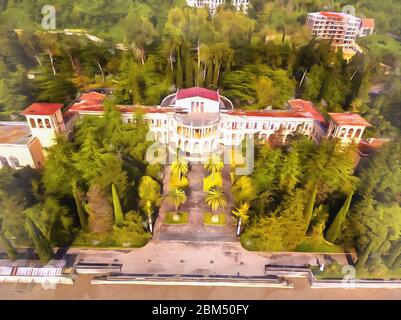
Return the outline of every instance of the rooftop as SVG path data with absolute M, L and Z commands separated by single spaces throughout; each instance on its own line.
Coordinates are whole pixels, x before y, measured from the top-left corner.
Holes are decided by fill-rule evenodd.
M 374 28 L 375 26 L 375 20 L 370 18 L 364 18 L 366 19 L 362 19 L 362 27 L 365 28 Z
M 51 103 L 33 103 L 20 114 L 23 115 L 53 115 L 59 110 L 63 107 L 63 104 Z
M 197 87 L 191 87 L 193 88 L 183 89 L 179 90 L 177 94 L 177 99 L 182 99 L 194 97 L 200 97 L 211 100 L 218 101 L 219 101 L 219 95 L 217 91 L 211 90 L 205 88 Z
M 358 18 L 354 16 L 346 13 L 340 12 L 313 12 L 315 13 L 310 13 L 310 15 L 324 17 L 331 20 L 336 20 L 341 21 L 345 19 L 351 19 Z
M 358 125 L 367 127 L 372 125 L 368 122 L 364 119 L 358 114 L 348 113 L 329 113 L 330 116 L 333 121 L 338 124 L 343 125 Z
M 11 144 L 26 145 L 31 141 L 32 137 L 30 129 L 27 124 L 23 124 L 12 122 L 8 123 L 2 122 L 0 124 L 0 144 Z
M 289 100 L 288 102 L 292 110 L 296 112 L 305 114 L 306 115 L 310 115 L 310 116 L 324 124 L 326 121 L 324 117 L 316 108 L 313 104 L 312 102 L 303 100 L 301 99 L 292 99 L 294 100 Z
M 106 97 L 106 95 L 101 93 L 95 92 L 90 92 L 88 93 L 84 93 L 69 107 L 69 111 L 71 112 L 82 111 L 102 111 L 103 109 L 102 104 Z

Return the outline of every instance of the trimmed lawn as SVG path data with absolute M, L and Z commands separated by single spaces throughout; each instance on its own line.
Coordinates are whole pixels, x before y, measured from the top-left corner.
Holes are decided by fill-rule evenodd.
M 183 225 L 188 223 L 188 212 L 167 212 L 165 216 L 164 223 L 164 224 L 179 225 Z
M 214 226 L 224 226 L 225 224 L 225 214 L 223 213 L 215 214 L 219 217 L 218 222 L 213 222 L 212 219 L 213 213 L 205 213 L 204 216 L 204 223 L 205 225 Z
M 206 192 L 215 186 L 222 187 L 222 174 L 221 172 L 217 172 L 208 176 L 203 179 L 203 191 Z
M 149 232 L 144 233 L 132 232 L 116 227 L 115 226 L 113 231 L 100 233 L 85 233 L 81 232 L 75 239 L 71 247 L 98 248 L 119 248 L 123 249 L 130 248 L 140 248 L 145 246 L 152 237 Z
M 313 252 L 334 253 L 342 253 L 345 251 L 340 246 L 333 244 L 329 242 L 324 239 L 314 239 L 310 237 L 308 237 L 293 251 L 298 252 Z
M 333 265 L 335 266 L 328 265 L 322 273 L 316 265 L 310 268 L 313 273 L 317 279 L 322 279 L 320 280 L 329 279 L 343 279 L 347 272 L 342 273 L 343 266 L 339 264 Z M 356 275 L 356 279 L 364 279 L 377 280 L 381 279 L 388 280 L 394 279 L 401 280 L 401 268 L 396 270 L 390 270 L 382 275 L 378 276 L 373 275 L 367 271 L 358 271 Z

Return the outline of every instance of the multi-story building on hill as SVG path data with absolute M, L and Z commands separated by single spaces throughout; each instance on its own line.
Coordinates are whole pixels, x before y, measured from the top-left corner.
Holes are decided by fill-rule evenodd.
M 328 12 L 317 12 L 308 14 L 306 23 L 311 31 L 313 37 L 320 39 L 330 40 L 332 45 L 336 47 L 341 47 L 346 52 L 355 52 L 359 50 L 357 45 L 355 42 L 358 36 L 369 36 L 373 33 L 374 27 L 374 19 L 362 19 L 346 13 Z
M 165 145 L 173 152 L 178 148 L 191 160 L 206 160 L 212 152 L 221 153 L 226 146 L 238 146 L 247 138 L 255 138 L 263 143 L 273 137 L 284 143 L 294 134 L 303 134 L 318 144 L 323 138 L 338 139 L 345 144 L 353 143 L 360 144 L 365 128 L 370 124 L 357 114 L 347 113 L 329 113 L 327 120 L 311 102 L 295 99 L 288 101 L 285 110 L 249 110 L 235 109 L 229 99 L 212 90 L 196 87 L 180 90 L 166 97 L 159 106 L 138 106 L 124 105 L 117 106 L 125 123 L 133 120 L 137 111 L 141 111 L 149 125 L 150 131 L 157 142 Z M 51 146 L 58 134 L 68 135 L 73 129 L 73 125 L 78 118 L 89 115 L 100 116 L 104 113 L 103 105 L 106 95 L 95 92 L 83 94 L 70 105 L 62 108 L 61 104 L 34 103 L 21 113 L 27 118 L 27 123 L 4 122 L 0 123 L 0 158 L 1 166 L 22 167 L 28 165 L 34 168 L 42 167 L 45 157 L 45 148 Z

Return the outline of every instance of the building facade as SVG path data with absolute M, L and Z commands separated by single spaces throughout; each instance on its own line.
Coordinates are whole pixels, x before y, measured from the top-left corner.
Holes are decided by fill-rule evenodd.
M 218 6 L 222 5 L 226 3 L 226 0 L 187 0 L 187 5 L 191 7 L 201 8 L 208 7 L 211 14 L 214 15 Z M 231 0 L 231 4 L 239 11 L 241 11 L 246 14 L 247 13 L 250 0 Z
M 353 142 L 357 144 L 361 141 L 364 130 L 370 125 L 359 114 L 343 113 L 331 113 L 329 121 L 319 112 L 311 102 L 295 99 L 288 101 L 285 110 L 248 110 L 234 109 L 233 105 L 230 100 L 215 91 L 202 88 L 195 87 L 181 90 L 166 97 L 159 106 L 151 107 L 127 106 L 119 106 L 124 122 L 131 122 L 134 118 L 135 110 L 141 109 L 153 135 L 154 139 L 161 144 L 166 144 L 172 152 L 178 148 L 191 160 L 196 159 L 207 159 L 210 153 L 219 153 L 227 146 L 238 146 L 247 138 L 257 139 L 262 142 L 267 141 L 273 136 L 284 143 L 295 133 L 306 135 L 317 144 L 324 138 L 335 139 L 340 139 L 342 143 L 347 144 Z M 69 107 L 69 112 L 84 115 L 95 115 L 100 116 L 103 112 L 102 101 L 107 97 L 103 95 L 85 94 Z
M 359 48 L 355 42 L 358 36 L 368 36 L 372 34 L 374 29 L 374 19 L 362 19 L 346 13 L 328 12 L 317 12 L 313 13 L 308 13 L 306 23 L 310 30 L 313 37 L 320 39 L 330 40 L 332 45 L 336 47 L 341 47 L 345 51 L 356 52 Z
M 178 149 L 191 161 L 206 161 L 212 153 L 222 154 L 226 147 L 239 146 L 246 138 L 264 143 L 274 138 L 284 144 L 292 135 L 303 134 L 318 144 L 322 139 L 339 139 L 343 144 L 360 143 L 365 129 L 370 124 L 357 114 L 347 113 L 330 113 L 327 120 L 310 102 L 299 99 L 289 100 L 284 110 L 249 110 L 235 109 L 230 100 L 215 91 L 198 87 L 179 90 L 168 96 L 157 106 L 131 106 L 123 105 L 117 106 L 124 122 L 134 121 L 136 111 L 143 113 L 153 140 L 169 149 L 173 153 Z M 21 113 L 26 117 L 27 123 L 7 122 L 0 122 L 0 166 L 12 167 L 17 169 L 28 165 L 34 168 L 41 168 L 45 160 L 46 148 L 54 144 L 57 135 L 62 134 L 67 136 L 72 132 L 75 121 L 84 116 L 100 116 L 104 113 L 103 103 L 107 95 L 95 92 L 83 94 L 62 111 L 62 104 L 34 103 Z

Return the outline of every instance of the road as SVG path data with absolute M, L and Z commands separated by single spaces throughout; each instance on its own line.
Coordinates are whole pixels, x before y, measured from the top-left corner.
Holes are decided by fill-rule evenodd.
M 318 258 L 320 262 L 326 262 L 330 259 L 334 259 L 346 265 L 346 257 L 342 254 L 328 256 L 319 254 L 287 253 L 264 253 L 245 251 L 238 242 L 194 242 L 172 241 L 158 241 L 152 240 L 143 248 L 131 250 L 101 250 L 72 248 L 67 253 L 77 255 L 77 261 L 82 260 L 86 262 L 118 262 L 123 264 L 122 273 L 148 273 L 201 274 L 210 275 L 214 274 L 237 275 L 263 275 L 265 264 L 301 265 L 316 264 Z M 288 279 L 294 283 L 295 289 L 263 288 L 244 288 L 177 286 L 117 285 L 90 285 L 91 275 L 79 275 L 74 285 L 60 285 L 54 290 L 47 290 L 40 285 L 12 284 L 0 283 L 0 299 L 142 299 L 146 300 L 159 299 L 177 300 L 184 299 L 328 299 L 401 299 L 401 289 L 310 289 L 307 279 L 295 278 Z
M 0 300 L 7 299 L 15 300 L 19 299 L 48 300 L 60 299 L 67 300 L 83 300 L 100 299 L 123 300 L 141 299 L 142 300 L 190 300 L 194 299 L 205 300 L 276 300 L 280 299 L 303 300 L 339 300 L 343 299 L 347 300 L 360 299 L 370 300 L 372 299 L 395 300 L 401 299 L 401 289 L 311 289 L 306 279 L 299 278 L 290 279 L 295 285 L 295 289 L 259 288 L 231 288 L 223 287 L 161 286 L 127 285 L 90 285 L 91 276 L 85 275 L 80 275 L 74 285 L 60 285 L 54 290 L 45 290 L 40 285 L 36 285 L 26 292 L 19 292 L 14 289 L 23 285 L 9 284 L 0 284 Z

